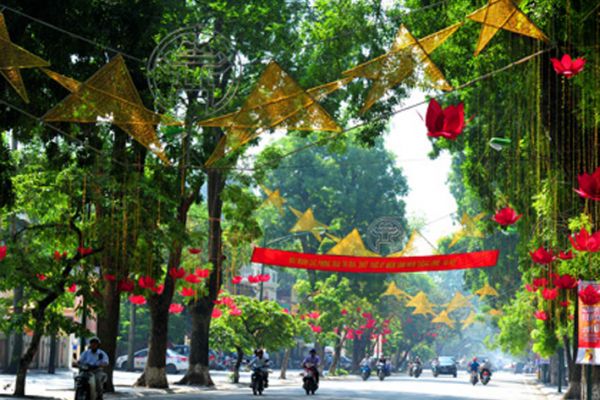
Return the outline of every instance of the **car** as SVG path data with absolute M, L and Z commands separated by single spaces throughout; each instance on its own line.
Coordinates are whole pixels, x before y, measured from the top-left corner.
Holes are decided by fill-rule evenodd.
M 167 349 L 166 360 L 166 372 L 169 374 L 175 374 L 188 369 L 189 365 L 188 357 L 180 354 L 170 349 Z M 142 349 L 134 353 L 134 370 L 143 370 L 146 365 L 148 354 L 148 348 Z M 116 367 L 119 369 L 126 369 L 128 357 L 127 354 L 116 358 Z
M 219 359 L 218 354 L 213 350 L 209 350 L 209 369 L 214 370 L 226 370 L 226 366 Z M 179 344 L 181 345 L 173 345 L 172 350 L 184 356 L 189 357 L 190 353 L 190 345 Z
M 434 377 L 441 375 L 453 375 L 456 379 L 457 375 L 457 367 L 455 359 L 452 357 L 440 356 L 442 357 L 438 357 L 437 362 L 432 367 L 432 372 Z

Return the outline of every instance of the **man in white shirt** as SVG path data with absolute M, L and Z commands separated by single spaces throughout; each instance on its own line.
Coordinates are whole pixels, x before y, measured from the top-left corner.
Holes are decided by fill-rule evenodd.
M 90 378 L 89 383 L 91 400 L 102 400 L 103 386 L 107 379 L 107 375 L 101 369 L 109 364 L 109 359 L 107 354 L 99 348 L 100 344 L 100 340 L 96 337 L 92 337 L 88 342 L 90 348 L 82 353 L 78 362 L 78 366 L 85 365 L 90 366 Z

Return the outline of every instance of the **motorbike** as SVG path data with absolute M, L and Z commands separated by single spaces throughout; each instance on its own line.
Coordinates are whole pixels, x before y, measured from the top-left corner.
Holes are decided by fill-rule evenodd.
M 251 377 L 251 387 L 254 395 L 262 395 L 265 388 L 266 372 L 261 368 L 254 368 Z
M 371 373 L 371 368 L 368 366 L 370 365 L 363 364 L 360 368 L 361 376 L 363 380 L 364 381 L 365 381 L 370 377 Z
M 422 366 L 419 364 L 413 363 L 413 366 L 412 364 L 410 375 L 416 377 L 414 378 L 419 378 L 422 372 Z
M 491 378 L 491 372 L 489 369 L 485 368 L 486 369 L 482 369 L 481 374 L 481 382 L 483 385 L 487 385 L 489 382 Z
M 475 386 L 478 382 L 479 381 L 477 372 L 472 372 L 471 375 L 470 382 Z
M 380 381 L 383 381 L 385 377 L 390 375 L 389 366 L 382 362 L 378 362 L 377 365 L 377 376 L 379 377 Z
M 308 364 L 304 365 L 305 371 L 303 379 L 303 388 L 307 395 L 313 394 L 313 396 L 318 388 L 317 378 L 316 376 L 317 372 L 312 364 Z
M 93 367 L 86 364 L 78 365 L 79 369 L 79 373 L 74 377 L 75 383 L 75 400 L 87 400 L 91 399 L 91 393 L 90 380 L 92 377 L 93 371 L 97 369 L 97 367 Z M 97 400 L 102 400 L 102 394 L 100 393 L 96 396 Z

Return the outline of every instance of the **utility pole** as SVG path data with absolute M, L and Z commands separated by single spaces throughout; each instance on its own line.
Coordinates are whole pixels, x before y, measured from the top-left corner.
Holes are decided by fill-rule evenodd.
M 136 311 L 136 305 L 130 302 L 130 316 L 128 338 L 128 343 L 127 350 L 128 348 L 127 367 L 127 371 L 134 371 L 134 357 L 135 345 Z

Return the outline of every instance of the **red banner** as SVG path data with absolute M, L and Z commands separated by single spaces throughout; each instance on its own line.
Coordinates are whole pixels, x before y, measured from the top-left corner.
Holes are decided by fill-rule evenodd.
M 433 271 L 443 271 L 463 269 L 491 267 L 496 265 L 499 254 L 499 250 L 486 251 L 458 254 L 391 258 L 379 257 L 364 257 L 310 254 L 256 247 L 253 252 L 252 262 L 291 268 L 318 270 L 336 272 L 361 273 L 399 273 Z

